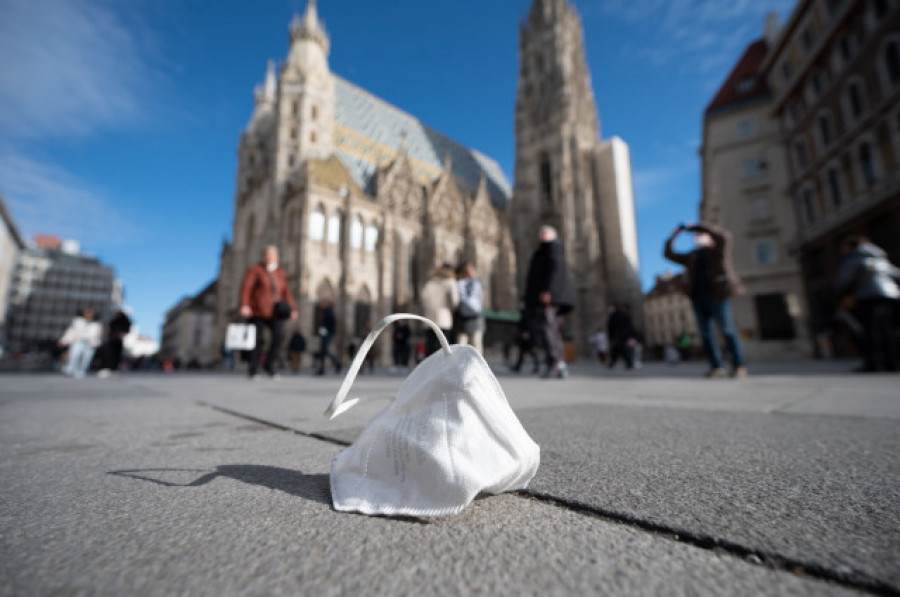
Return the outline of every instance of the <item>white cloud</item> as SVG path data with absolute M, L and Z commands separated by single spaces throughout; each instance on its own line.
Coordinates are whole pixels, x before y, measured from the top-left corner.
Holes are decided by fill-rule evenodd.
M 112 200 L 62 169 L 44 164 L 8 151 L 0 151 L 0 188 L 18 227 L 26 238 L 35 233 L 48 233 L 78 240 L 84 245 L 96 247 L 124 244 L 139 239 L 141 230 L 119 212 Z
M 138 36 L 103 0 L 0 0 L 0 81 L 0 129 L 7 138 L 32 139 L 87 135 L 98 130 L 132 125 L 144 116 L 147 96 L 158 78 L 144 56 Z
M 634 24 L 642 31 L 644 39 L 637 40 L 624 55 L 643 60 L 658 68 L 667 68 L 676 63 L 684 70 L 705 74 L 716 66 L 721 68 L 732 62 L 743 47 L 754 38 L 762 35 L 764 19 L 769 12 L 779 13 L 782 22 L 795 3 L 795 0 L 605 0 L 599 3 L 599 10 L 589 11 L 601 19 L 615 19 Z M 709 57 L 713 55 L 721 56 L 720 65 Z

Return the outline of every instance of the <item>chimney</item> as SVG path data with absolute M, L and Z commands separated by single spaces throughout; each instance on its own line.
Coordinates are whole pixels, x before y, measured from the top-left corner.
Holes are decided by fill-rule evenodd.
M 779 33 L 778 17 L 775 12 L 770 12 L 765 16 L 764 29 L 764 37 L 769 46 L 774 45 Z

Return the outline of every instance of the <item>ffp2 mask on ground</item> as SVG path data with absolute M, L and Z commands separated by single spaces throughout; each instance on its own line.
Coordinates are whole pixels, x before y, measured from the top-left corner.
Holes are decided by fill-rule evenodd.
M 372 331 L 362 345 L 337 395 L 324 414 L 331 419 L 352 407 L 358 400 L 344 400 L 369 349 L 381 331 L 398 319 L 415 319 L 430 324 L 443 347 L 418 365 L 400 387 L 393 402 L 371 420 L 354 443 L 334 457 L 330 477 L 333 505 L 338 511 L 356 511 L 371 515 L 443 516 L 459 513 L 481 492 L 494 494 L 525 488 L 536 472 L 539 464 L 539 447 L 528 435 L 510 407 L 501 387 L 481 355 L 469 345 L 449 346 L 440 329 L 430 320 L 411 314 L 396 314 L 384 318 Z

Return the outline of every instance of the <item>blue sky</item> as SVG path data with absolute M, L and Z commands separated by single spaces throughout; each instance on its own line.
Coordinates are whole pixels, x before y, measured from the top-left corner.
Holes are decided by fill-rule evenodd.
M 0 165 L 0 189 L 23 235 L 44 232 L 81 240 L 83 250 L 114 266 L 125 285 L 127 302 L 143 332 L 157 338 L 166 309 L 215 278 L 222 239 L 231 237 L 236 146 L 251 113 L 253 88 L 264 76 L 267 60 L 286 57 L 290 18 L 304 10 L 306 0 L 0 0 Z M 643 285 L 646 289 L 667 266 L 660 255 L 663 240 L 678 222 L 695 220 L 700 196 L 698 151 L 703 109 L 747 44 L 761 35 L 765 13 L 775 10 L 783 23 L 795 0 L 574 0 L 583 20 L 587 54 L 604 137 L 621 136 L 631 147 Z M 496 158 L 512 182 L 514 151 L 513 113 L 516 89 L 518 26 L 532 0 L 389 0 L 319 0 L 319 13 L 331 37 L 330 69 L 462 143 Z

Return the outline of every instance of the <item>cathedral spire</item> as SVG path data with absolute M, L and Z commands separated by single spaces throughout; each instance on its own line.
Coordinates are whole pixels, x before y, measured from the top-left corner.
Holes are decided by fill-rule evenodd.
M 292 43 L 302 40 L 310 40 L 315 42 L 320 45 L 326 54 L 329 52 L 329 38 L 327 33 L 318 18 L 317 5 L 316 0 L 308 0 L 306 9 L 302 18 L 295 14 L 290 27 L 290 34 Z

